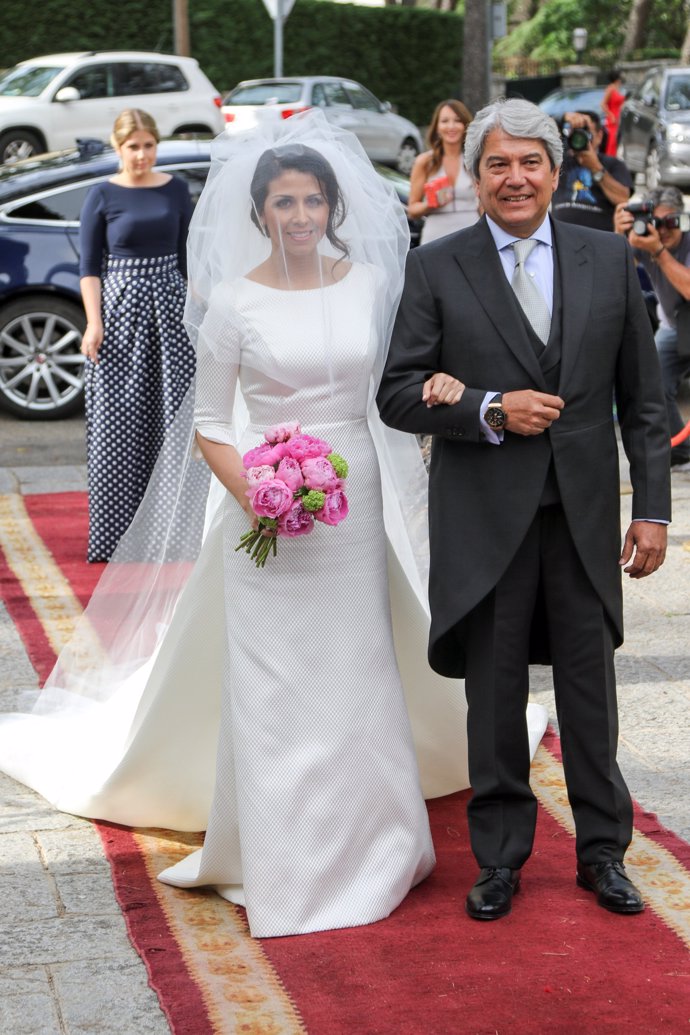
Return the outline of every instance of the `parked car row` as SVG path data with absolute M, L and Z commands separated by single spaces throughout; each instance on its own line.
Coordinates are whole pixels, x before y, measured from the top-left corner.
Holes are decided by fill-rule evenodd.
M 124 107 L 141 107 L 155 118 L 162 136 L 219 134 L 225 125 L 230 133 L 265 120 L 284 118 L 311 107 L 320 107 L 330 122 L 356 133 L 371 160 L 389 164 L 407 175 L 423 145 L 417 126 L 393 112 L 390 103 L 381 101 L 356 81 L 328 76 L 252 80 L 241 83 L 223 100 L 194 59 L 154 53 L 116 51 L 56 54 L 22 62 L 0 76 L 0 165 L 37 154 L 72 147 L 77 137 L 92 137 L 106 141 L 114 120 Z
M 690 188 L 690 67 L 659 66 L 650 69 L 640 84 L 629 91 L 621 111 L 617 142 L 617 154 L 633 173 L 643 173 L 647 188 L 652 189 L 664 185 L 675 185 L 681 188 Z M 555 89 L 539 102 L 539 107 L 558 120 L 568 111 L 585 110 L 600 113 L 604 87 L 575 87 Z
M 84 359 L 79 350 L 85 323 L 79 288 L 79 217 L 86 194 L 92 185 L 113 175 L 119 165 L 114 151 L 94 141 L 85 141 L 81 148 L 0 166 L 0 252 L 4 258 L 0 272 L 0 407 L 28 420 L 65 417 L 81 408 L 83 395 Z M 209 141 L 179 140 L 160 142 L 157 167 L 186 180 L 194 201 L 198 199 L 208 174 L 210 160 Z M 392 184 L 405 205 L 410 182 L 391 168 L 376 166 L 380 174 Z M 418 243 L 420 224 L 411 224 L 412 244 Z

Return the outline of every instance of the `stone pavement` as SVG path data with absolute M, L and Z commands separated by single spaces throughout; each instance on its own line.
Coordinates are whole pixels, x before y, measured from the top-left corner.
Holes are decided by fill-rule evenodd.
M 97 834 L 89 822 L 57 812 L 34 793 L 0 774 L 0 1029 L 1 1035 L 164 1035 L 170 1028 L 149 985 L 144 965 L 130 945 Z M 656 812 L 664 824 L 690 841 L 690 543 L 690 472 L 673 473 L 674 514 L 667 563 L 654 577 L 638 582 L 625 579 L 627 641 L 618 655 L 621 736 L 619 758 L 635 799 L 646 809 Z M 0 711 L 17 709 L 22 690 L 33 690 L 37 680 L 11 620 L 0 606 Z M 84 467 L 78 466 L 17 466 L 0 468 L 0 493 L 31 493 L 84 489 Z M 545 704 L 555 723 L 549 669 L 533 669 L 533 698 Z M 623 524 L 627 527 L 630 498 L 624 481 L 621 499 Z

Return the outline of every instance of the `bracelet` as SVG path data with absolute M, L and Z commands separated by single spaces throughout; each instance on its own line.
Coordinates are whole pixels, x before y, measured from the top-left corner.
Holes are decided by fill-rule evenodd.
M 652 261 L 657 262 L 661 254 L 666 250 L 666 247 L 663 243 L 656 252 L 651 255 Z

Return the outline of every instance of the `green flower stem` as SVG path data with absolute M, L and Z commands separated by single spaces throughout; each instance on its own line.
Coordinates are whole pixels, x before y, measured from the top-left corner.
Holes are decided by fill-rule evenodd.
M 242 535 L 239 544 L 235 548 L 235 553 L 243 549 L 254 560 L 257 567 L 264 567 L 270 553 L 277 557 L 277 535 L 267 536 L 263 534 L 265 528 L 275 529 L 278 522 L 271 519 L 265 519 L 260 522 L 258 530 L 252 529 Z

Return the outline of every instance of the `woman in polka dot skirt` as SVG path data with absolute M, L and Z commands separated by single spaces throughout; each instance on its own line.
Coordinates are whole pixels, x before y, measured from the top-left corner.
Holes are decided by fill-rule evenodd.
M 120 171 L 110 179 L 90 189 L 81 215 L 80 250 L 81 292 L 88 321 L 81 348 L 86 358 L 86 421 L 89 521 L 88 562 L 108 561 L 130 523 L 142 499 L 166 431 L 186 393 L 194 373 L 194 352 L 182 322 L 186 288 L 186 240 L 192 205 L 185 182 L 154 169 L 159 136 L 155 121 L 144 111 L 133 109 L 123 111 L 116 119 L 111 140 L 121 160 Z

